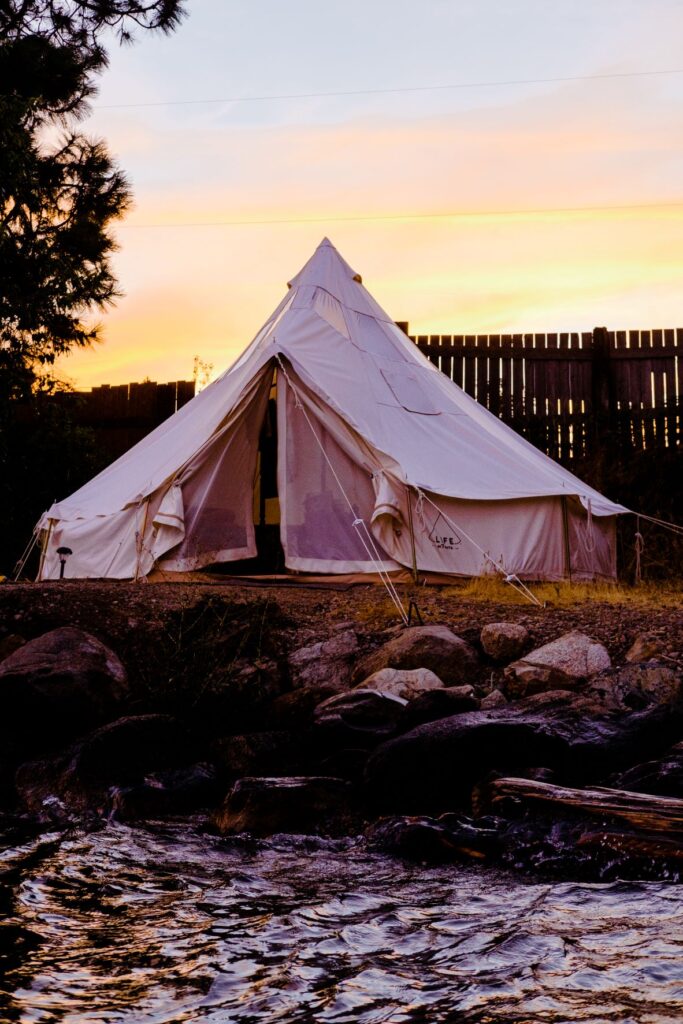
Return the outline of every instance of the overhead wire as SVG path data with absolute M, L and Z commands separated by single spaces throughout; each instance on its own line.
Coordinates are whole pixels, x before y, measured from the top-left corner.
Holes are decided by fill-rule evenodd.
M 272 218 L 146 223 L 122 222 L 119 227 L 136 229 L 263 226 L 353 222 L 379 222 L 470 219 L 496 217 L 535 216 L 562 214 L 572 214 L 650 210 L 683 209 L 683 200 L 659 202 L 537 208 L 413 213 L 341 215 L 293 218 Z
M 482 80 L 467 82 L 380 88 L 356 89 L 293 93 L 281 93 L 213 98 L 149 101 L 108 104 L 94 104 L 92 109 L 128 109 L 173 106 L 188 106 L 262 102 L 305 99 L 330 98 L 449 91 L 482 88 L 509 87 L 542 84 L 556 84 L 576 82 L 666 76 L 683 74 L 683 68 L 625 72 L 610 72 L 587 75 L 561 76 L 499 80 Z

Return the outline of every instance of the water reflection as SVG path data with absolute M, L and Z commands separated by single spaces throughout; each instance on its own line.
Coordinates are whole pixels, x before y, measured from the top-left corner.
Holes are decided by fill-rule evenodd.
M 78 833 L 44 844 L 43 856 L 27 859 L 5 926 L 28 938 L 8 960 L 0 989 L 0 1020 L 25 1024 L 176 1024 L 197 1020 L 211 1024 L 314 1021 L 361 1024 L 419 1022 L 640 1022 L 680 1021 L 683 1016 L 683 899 L 678 888 L 659 883 L 532 885 L 481 869 L 421 868 L 365 852 L 360 845 L 284 839 L 261 843 L 222 840 L 195 833 L 187 826 L 140 828 L 112 825 L 94 834 Z

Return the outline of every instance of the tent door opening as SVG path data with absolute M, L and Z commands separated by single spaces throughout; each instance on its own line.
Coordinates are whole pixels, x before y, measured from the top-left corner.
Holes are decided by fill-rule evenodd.
M 281 573 L 285 571 L 284 554 L 280 537 L 280 509 L 278 493 L 277 474 L 278 447 L 277 424 L 276 369 L 275 369 L 265 414 L 260 433 L 253 496 L 253 511 L 257 550 L 257 558 L 251 562 L 255 566 L 254 571 L 261 573 Z
M 280 510 L 277 479 L 278 442 L 277 419 L 276 371 L 274 369 L 268 399 L 259 435 L 252 495 L 252 517 L 257 553 L 256 557 L 223 563 L 213 569 L 231 575 L 272 575 L 285 573 L 285 559 L 280 537 Z

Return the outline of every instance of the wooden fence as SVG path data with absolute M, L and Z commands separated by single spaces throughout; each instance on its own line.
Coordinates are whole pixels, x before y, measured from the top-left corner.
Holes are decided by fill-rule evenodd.
M 598 327 L 591 332 L 499 335 L 410 335 L 422 352 L 460 387 L 552 457 L 565 462 L 592 455 L 602 440 L 612 451 L 680 446 L 683 421 L 683 329 L 611 331 Z M 399 324 L 408 334 L 408 323 Z
M 112 459 L 124 453 L 195 395 L 195 381 L 180 381 L 161 384 L 147 381 L 114 386 L 102 385 L 94 388 L 89 392 L 60 392 L 55 398 L 68 406 L 76 423 L 95 430 L 99 447 Z

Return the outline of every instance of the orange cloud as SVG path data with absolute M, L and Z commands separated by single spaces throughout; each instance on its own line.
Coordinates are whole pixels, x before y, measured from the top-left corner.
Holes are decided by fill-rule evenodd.
M 544 95 L 426 120 L 365 118 L 350 123 L 251 127 L 224 125 L 143 130 L 142 122 L 119 116 L 112 123 L 112 144 L 132 166 L 136 184 L 136 211 L 119 230 L 121 249 L 116 262 L 125 297 L 106 320 L 106 343 L 91 352 L 73 354 L 61 366 L 83 386 L 152 377 L 161 381 L 189 377 L 195 353 L 221 371 L 244 348 L 324 234 L 329 235 L 390 314 L 422 334 L 585 329 L 604 322 L 614 327 L 676 326 L 681 320 L 683 208 L 604 210 L 596 208 L 632 202 L 663 202 L 681 199 L 677 106 L 656 82 L 639 82 L 637 94 L 629 87 L 588 91 L 579 82 Z M 348 218 L 455 212 L 462 217 L 355 221 Z M 211 226 L 215 221 L 283 221 L 264 225 Z M 571 214 L 565 207 L 596 207 Z

